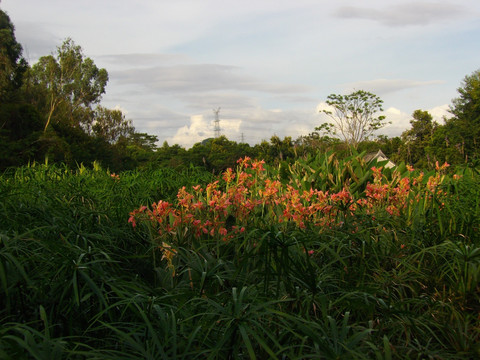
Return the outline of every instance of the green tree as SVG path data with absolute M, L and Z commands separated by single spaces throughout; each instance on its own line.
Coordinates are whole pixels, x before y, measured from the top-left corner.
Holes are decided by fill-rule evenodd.
M 0 102 L 8 102 L 20 87 L 21 88 L 23 76 L 28 67 L 26 60 L 22 57 L 22 47 L 16 40 L 14 32 L 14 26 L 11 22 L 9 16 L 4 11 L 0 10 Z
M 400 150 L 402 157 L 409 163 L 419 167 L 426 167 L 430 165 L 433 159 L 428 150 L 431 144 L 432 138 L 437 125 L 433 120 L 431 114 L 426 111 L 419 110 L 415 110 L 412 115 L 413 118 L 410 122 L 411 128 L 403 132 L 402 135 L 403 144 Z
M 37 110 L 31 105 L 19 103 L 0 103 L 0 142 L 1 146 L 0 157 L 0 170 L 13 166 L 18 166 L 34 160 L 42 160 L 40 153 L 41 144 L 39 138 L 42 128 L 42 120 Z
M 466 161 L 480 158 L 480 69 L 466 76 L 463 81 L 461 87 L 457 89 L 460 97 L 453 99 L 450 111 L 453 117 L 445 122 L 450 130 L 447 135 L 447 139 L 451 146 L 456 147 Z
M 40 116 L 35 107 L 22 102 L 21 87 L 24 73 L 28 69 L 28 65 L 22 55 L 22 46 L 15 40 L 14 27 L 5 11 L 0 10 L 0 142 L 1 146 L 0 157 L 0 169 L 12 166 L 17 166 L 36 159 L 40 145 L 38 139 L 42 125 Z
M 154 152 L 158 149 L 156 144 L 158 141 L 158 137 L 155 135 L 151 135 L 147 133 L 133 132 L 129 137 L 132 142 L 133 143 L 144 150 L 150 152 Z
M 95 136 L 99 137 L 112 144 L 117 142 L 122 137 L 128 137 L 134 134 L 134 128 L 131 120 L 127 120 L 121 110 L 116 109 L 112 110 L 98 105 L 94 112 L 94 119 L 92 127 L 93 133 Z
M 108 72 L 104 69 L 99 69 L 90 58 L 85 57 L 80 46 L 76 45 L 72 39 L 68 38 L 58 47 L 56 56 L 52 55 L 41 57 L 31 70 L 26 88 L 32 100 L 41 110 L 44 114 L 45 119 L 44 132 L 48 129 L 53 120 L 67 122 L 72 126 L 81 127 L 88 129 L 93 121 L 92 112 L 92 106 L 99 103 L 104 92 L 108 79 Z
M 314 130 L 322 131 L 335 136 L 339 136 L 349 145 L 356 149 L 361 141 L 366 140 L 375 131 L 386 125 L 385 116 L 377 114 L 383 110 L 382 106 L 383 102 L 379 97 L 371 93 L 362 90 L 358 90 L 348 95 L 342 95 L 332 94 L 327 97 L 326 104 L 330 107 L 319 111 L 330 117 L 334 121 L 331 123 L 324 123 Z
M 144 133 L 138 133 L 133 131 L 124 136 L 120 136 L 116 142 L 112 146 L 116 153 L 115 164 L 116 168 L 126 169 L 143 168 L 153 165 L 159 165 L 154 160 L 156 156 L 155 149 L 156 151 L 156 143 L 158 140 L 157 136 Z
M 336 149 L 344 145 L 338 138 L 332 137 L 325 135 L 322 136 L 318 131 L 314 131 L 307 135 L 300 136 L 294 141 L 295 151 L 298 156 L 304 156 L 308 154 L 312 154 L 319 152 L 323 153 L 331 150 Z
M 439 125 L 434 132 L 431 142 L 431 150 L 434 155 L 434 160 L 442 162 L 446 161 L 451 164 L 460 164 L 465 162 L 465 156 L 463 144 L 459 136 L 458 131 L 453 122 L 448 121 L 443 125 Z

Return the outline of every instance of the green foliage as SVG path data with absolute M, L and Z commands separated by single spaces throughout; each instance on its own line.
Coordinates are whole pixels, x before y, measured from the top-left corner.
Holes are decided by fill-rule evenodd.
M 283 181 L 289 181 L 298 189 L 307 191 L 312 188 L 324 191 L 335 192 L 339 192 L 344 188 L 348 188 L 352 195 L 356 196 L 364 191 L 368 181 L 373 181 L 373 173 L 370 168 L 373 166 L 384 166 L 388 161 L 378 162 L 375 161 L 367 162 L 364 157 L 366 152 L 358 153 L 354 150 L 352 155 L 341 158 L 335 152 L 331 151 L 326 153 L 318 153 L 314 155 L 309 155 L 304 159 L 299 159 L 289 167 L 287 172 L 283 173 Z M 386 168 L 383 174 L 391 179 L 392 171 Z M 404 167 L 400 166 L 398 169 L 405 171 Z
M 262 159 L 271 164 L 277 164 L 282 161 L 292 160 L 296 157 L 296 153 L 293 145 L 292 138 L 287 136 L 282 139 L 275 135 L 270 138 L 270 143 L 264 140 L 261 144 L 255 146 L 253 150 L 256 150 L 256 157 Z
M 112 110 L 99 106 L 95 110 L 95 120 L 92 128 L 94 135 L 99 137 L 110 143 L 116 143 L 121 137 L 125 137 L 125 138 L 134 133 L 134 129 L 131 120 L 126 120 L 124 114 L 119 110 Z
M 44 132 L 48 129 L 51 122 L 66 122 L 73 126 L 82 126 L 87 128 L 91 126 L 92 117 L 87 113 L 92 110 L 92 105 L 97 104 L 105 90 L 109 75 L 105 69 L 99 69 L 90 58 L 84 57 L 81 47 L 75 44 L 72 39 L 67 38 L 58 48 L 56 56 L 52 55 L 41 57 L 31 69 L 26 87 L 32 101 L 38 105 L 45 117 Z
M 196 168 L 132 171 L 114 174 L 104 170 L 96 163 L 91 170 L 81 166 L 74 170 L 64 167 L 37 164 L 4 173 L 0 178 L 0 354 L 2 358 L 75 359 L 133 359 L 250 358 L 335 359 L 474 358 L 479 356 L 480 325 L 478 320 L 479 282 L 480 179 L 477 171 L 469 168 L 461 169 L 454 175 L 400 171 L 401 176 L 409 175 L 425 191 L 435 183 L 431 197 L 421 196 L 396 215 L 379 210 L 372 214 L 360 211 L 354 217 L 340 216 L 335 226 L 301 228 L 274 222 L 272 217 L 260 212 L 250 219 L 244 231 L 227 241 L 220 238 L 186 241 L 190 233 L 183 231 L 161 237 L 148 226 L 131 227 L 127 221 L 129 212 L 141 204 L 150 205 L 159 199 L 175 202 L 178 188 L 199 184 L 203 187 L 215 180 L 208 172 Z M 372 185 L 379 173 L 363 161 L 360 153 L 342 161 L 329 154 L 291 164 L 284 180 L 301 188 L 312 183 L 333 193 L 347 184 L 361 196 L 364 188 L 357 180 L 365 176 Z M 397 186 L 395 171 L 381 173 L 383 182 Z M 268 176 L 279 177 L 278 172 L 269 167 Z M 162 241 L 174 244 L 179 241 L 178 246 L 168 248 Z
M 467 76 L 466 76 L 460 88 L 458 89 L 459 97 L 453 100 L 453 104 L 451 108 L 451 112 L 454 117 L 450 120 L 446 122 L 448 126 L 450 122 L 455 131 L 451 135 L 451 143 L 456 146 L 459 145 L 459 150 L 466 161 L 471 161 L 479 158 L 480 152 L 480 74 L 480 69 Z
M 413 119 L 410 121 L 411 129 L 407 130 L 402 133 L 402 137 L 403 143 L 400 149 L 401 155 L 408 163 L 414 166 L 422 168 L 432 167 L 434 159 L 434 155 L 431 151 L 431 146 L 432 138 L 437 126 L 432 117 L 427 111 L 415 110 L 412 115 Z
M 179 145 L 156 147 L 157 137 L 136 132 L 122 113 L 95 106 L 104 92 L 108 74 L 83 55 L 81 48 L 68 38 L 55 55 L 43 57 L 28 72 L 8 16 L 0 10 L 0 140 L 2 144 L 0 187 L 0 357 L 7 359 L 245 359 L 403 359 L 424 358 L 455 359 L 480 357 L 480 174 L 478 168 L 478 72 L 466 77 L 452 108 L 453 118 L 437 128 L 427 112 L 414 111 L 411 129 L 404 134 L 410 145 L 406 152 L 399 138 L 362 141 L 385 124 L 383 116 L 375 116 L 383 101 L 364 90 L 344 96 L 330 94 L 327 103 L 335 109 L 336 131 L 344 137 L 345 143 L 317 132 L 296 140 L 274 137 L 254 147 L 220 138 L 206 140 L 187 151 Z M 426 173 L 401 164 L 394 169 L 380 169 L 386 162 L 365 162 L 364 152 L 380 148 L 389 156 L 420 165 L 442 160 L 468 164 L 446 173 L 446 164 Z M 244 159 L 236 178 L 230 169 L 220 177 L 213 177 L 245 157 L 265 158 L 270 165 Z M 127 221 L 133 209 L 146 216 L 134 229 Z M 164 217 L 158 204 L 168 204 L 175 209 Z M 112 174 L 120 169 L 144 168 Z M 69 165 L 48 165 L 48 160 Z M 29 162 L 30 166 L 7 168 Z
M 238 158 L 252 155 L 254 152 L 248 144 L 239 144 L 233 141 L 228 140 L 224 135 L 217 138 L 210 138 L 196 144 L 187 151 L 181 150 L 177 144 L 169 148 L 167 143 L 159 150 L 159 154 L 166 155 L 171 158 L 170 162 L 178 166 L 178 163 L 186 165 L 191 163 L 197 166 L 201 166 L 210 172 L 218 174 L 230 167 L 234 167 Z M 166 159 L 158 159 L 163 161 Z
M 2 144 L 2 150 L 0 153 L 0 170 L 10 166 L 18 166 L 39 158 L 38 154 L 41 147 L 39 139 L 43 128 L 41 116 L 34 107 L 26 104 L 12 103 L 0 103 L 0 141 Z
M 326 104 L 331 108 L 320 111 L 330 116 L 334 123 L 325 123 L 315 129 L 318 131 L 323 131 L 334 136 L 338 135 L 348 144 L 356 149 L 358 145 L 361 141 L 367 140 L 372 133 L 386 125 L 385 116 L 381 115 L 377 115 L 377 113 L 383 111 L 382 106 L 383 101 L 377 96 L 371 93 L 361 90 L 359 90 L 347 95 L 342 95 L 332 94 L 327 97 Z
M 0 9 L 0 102 L 7 102 L 13 100 L 16 94 L 17 90 L 21 87 L 24 73 L 27 69 L 27 62 L 22 56 L 22 47 L 16 40 L 14 32 L 14 26 L 11 22 L 9 17 L 5 12 Z
M 446 161 L 452 164 L 475 164 L 479 159 L 480 127 L 480 69 L 467 76 L 466 76 L 460 88 L 458 88 L 459 97 L 452 100 L 452 105 L 449 110 L 453 116 L 449 119 L 445 119 L 445 124 L 437 126 L 434 130 L 429 146 L 428 150 L 430 154 L 435 160 L 442 161 Z

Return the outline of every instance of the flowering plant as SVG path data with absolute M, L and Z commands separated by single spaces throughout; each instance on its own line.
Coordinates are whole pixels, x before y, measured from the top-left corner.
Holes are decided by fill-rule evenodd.
M 143 206 L 131 212 L 129 222 L 135 227 L 138 222 L 147 222 L 152 225 L 158 233 L 159 246 L 162 250 L 167 248 L 165 244 L 171 243 L 178 237 L 186 238 L 191 237 L 198 240 L 212 239 L 228 242 L 244 233 L 246 228 L 260 228 L 274 224 L 283 232 L 293 227 L 299 229 L 316 228 L 318 232 L 341 226 L 347 218 L 355 220 L 355 216 L 360 214 L 374 217 L 378 212 L 385 211 L 392 216 L 400 216 L 409 206 L 433 195 L 443 195 L 439 187 L 443 180 L 441 173 L 449 164 L 438 167 L 435 176 L 430 176 L 425 186 L 422 173 L 415 177 L 411 170 L 406 177 L 396 172 L 390 182 L 382 173 L 382 168 L 372 167 L 373 181 L 367 183 L 365 191 L 361 195 L 354 196 L 346 184 L 341 191 L 335 192 L 323 191 L 314 189 L 300 190 L 292 184 L 281 183 L 276 176 L 269 176 L 263 162 L 246 157 L 238 160 L 237 171 L 229 168 L 222 174 L 221 179 L 210 183 L 204 187 L 194 185 L 190 191 L 183 187 L 179 189 L 176 203 L 171 203 L 161 200 L 149 207 Z M 172 255 L 169 249 L 169 265 Z

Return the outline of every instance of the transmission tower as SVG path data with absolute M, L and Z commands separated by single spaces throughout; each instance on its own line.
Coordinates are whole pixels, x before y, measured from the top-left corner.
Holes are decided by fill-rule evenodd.
M 220 137 L 220 121 L 219 117 L 220 107 L 216 108 L 218 109 L 213 109 L 214 115 L 215 113 L 214 130 L 214 137 L 216 138 Z

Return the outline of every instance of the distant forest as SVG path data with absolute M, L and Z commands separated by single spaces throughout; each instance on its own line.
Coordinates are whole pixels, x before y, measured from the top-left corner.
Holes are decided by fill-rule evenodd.
M 142 168 L 201 166 L 216 174 L 234 165 L 236 160 L 245 156 L 264 160 L 272 164 L 293 162 L 297 158 L 320 152 L 333 151 L 338 155 L 382 150 L 393 162 L 404 162 L 416 167 L 432 168 L 436 161 L 476 166 L 480 153 L 480 69 L 466 76 L 458 89 L 458 97 L 453 99 L 450 107 L 451 117 L 442 124 L 436 123 L 428 112 L 420 109 L 413 112 L 409 127 L 400 137 L 372 136 L 389 121 L 381 116 L 375 118 L 374 110 L 381 110 L 382 101 L 375 95 L 361 91 L 348 95 L 329 95 L 327 102 L 336 111 L 330 114 L 333 123 L 320 124 L 309 134 L 298 138 L 274 136 L 253 146 L 232 141 L 223 136 L 207 139 L 187 150 L 178 144 L 157 146 L 158 139 L 155 135 L 139 132 L 120 110 L 104 108 L 100 103 L 108 81 L 108 70 L 99 68 L 72 39 L 66 39 L 53 55 L 42 56 L 35 64 L 29 64 L 23 56 L 22 46 L 16 41 L 14 27 L 8 15 L 0 9 L 0 144 L 0 170 L 36 162 L 63 163 L 71 167 L 82 165 L 90 168 L 95 161 L 114 171 Z

